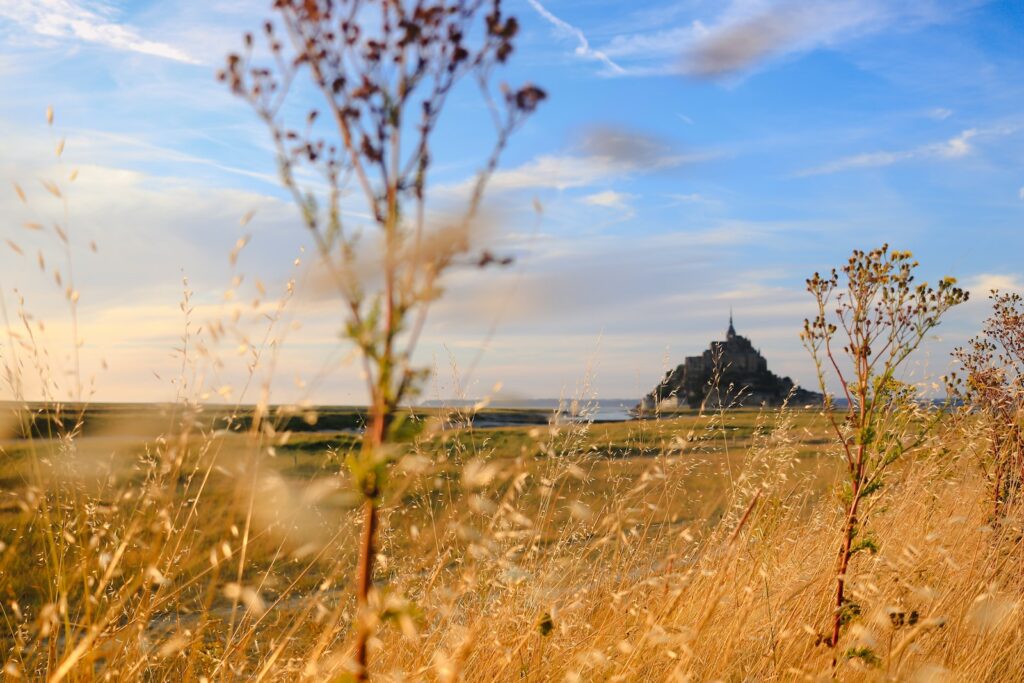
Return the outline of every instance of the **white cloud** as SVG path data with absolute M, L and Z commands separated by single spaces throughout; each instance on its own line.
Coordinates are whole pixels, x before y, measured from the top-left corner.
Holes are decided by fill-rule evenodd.
M 693 43 L 696 37 L 704 34 L 706 30 L 698 20 L 686 25 L 648 32 L 627 34 L 615 36 L 605 48 L 606 52 L 613 57 L 618 57 L 631 60 L 648 60 L 655 58 L 662 60 L 670 59 L 677 60 L 681 53 L 682 48 Z
M 1022 200 L 1024 200 L 1024 186 L 1023 186 L 1019 189 L 1018 193 L 1018 197 Z
M 900 161 L 912 158 L 917 155 L 916 149 L 897 152 L 879 152 L 858 154 L 846 157 L 800 172 L 798 175 L 804 176 L 826 174 L 860 168 L 879 167 L 891 165 Z
M 750 243 L 770 245 L 777 227 L 731 222 L 705 230 L 650 234 L 592 234 L 585 240 L 559 235 L 549 238 L 513 268 L 480 278 L 476 272 L 460 273 L 445 284 L 450 296 L 439 302 L 431 320 L 427 348 L 461 332 L 465 339 L 474 325 L 482 332 L 497 323 L 499 332 L 488 343 L 486 362 L 476 375 L 482 389 L 500 380 L 525 388 L 534 396 L 557 396 L 562 386 L 570 388 L 587 370 L 585 359 L 595 357 L 598 392 L 605 396 L 641 396 L 664 374 L 663 361 L 673 366 L 725 333 L 730 307 L 735 309 L 738 328 L 763 349 L 773 370 L 806 381 L 813 379 L 813 366 L 798 342 L 799 326 L 814 305 L 798 282 L 789 288 L 790 275 L 785 265 L 771 272 L 738 264 L 735 251 Z M 601 352 L 595 355 L 592 348 L 600 338 Z M 558 337 L 559 344 L 551 345 L 552 334 Z
M 985 129 L 968 128 L 952 138 L 941 142 L 925 144 L 911 149 L 865 153 L 845 157 L 811 168 L 798 172 L 798 176 L 820 175 L 862 168 L 883 167 L 910 160 L 925 158 L 936 158 L 955 159 L 968 156 L 974 149 L 970 140 L 981 137 L 1005 136 L 1016 132 L 1016 127 L 1005 126 Z
M 180 49 L 165 43 L 145 39 L 131 26 L 115 21 L 113 10 L 105 4 L 97 2 L 88 3 L 81 0 L 0 0 L 0 17 L 14 22 L 38 35 L 53 38 L 73 38 L 86 42 L 98 44 L 117 50 L 135 52 L 191 64 L 199 64 L 197 60 Z
M 629 210 L 628 202 L 634 197 L 634 195 L 609 190 L 588 195 L 582 198 L 583 203 L 590 205 L 623 210 Z
M 694 75 L 715 77 L 744 70 L 770 57 L 791 52 L 804 51 L 838 42 L 851 34 L 872 29 L 885 17 L 880 4 L 868 2 L 847 0 L 837 0 L 832 2 L 807 3 L 785 2 L 748 11 L 749 3 L 735 3 L 724 19 L 697 39 L 685 59 L 683 70 Z
M 838 48 L 859 38 L 892 30 L 904 30 L 948 20 L 973 4 L 975 0 L 952 0 L 946 3 L 921 3 L 914 0 L 822 0 L 815 2 L 788 0 L 773 2 L 762 0 L 734 0 L 710 5 L 722 9 L 714 15 L 688 19 L 684 24 L 673 26 L 656 25 L 650 30 L 619 34 L 601 49 L 633 75 L 679 73 L 716 78 L 749 71 L 768 61 L 825 48 Z
M 944 120 L 952 116 L 954 112 L 948 108 L 940 107 L 935 107 L 927 112 L 927 117 L 937 120 Z
M 271 297 L 282 290 L 304 237 L 294 224 L 294 209 L 283 202 L 255 193 L 205 186 L 174 178 L 161 178 L 119 168 L 81 165 L 74 183 L 67 180 L 70 169 L 26 162 L 10 166 L 0 165 L 0 182 L 9 187 L 8 178 L 22 182 L 29 206 L 23 206 L 13 191 L 0 194 L 0 210 L 11 222 L 10 238 L 24 253 L 24 257 L 6 249 L 0 254 L 1 294 L 11 306 L 15 289 L 24 294 L 26 310 L 46 326 L 38 338 L 50 351 L 54 377 L 64 377 L 62 364 L 71 336 L 63 287 L 69 285 L 69 266 L 74 266 L 74 287 L 80 292 L 78 330 L 82 341 L 83 380 L 97 374 L 99 399 L 164 400 L 175 391 L 169 383 L 181 366 L 173 355 L 184 329 L 184 316 L 178 308 L 184 275 L 195 292 L 192 333 L 215 317 L 228 318 L 238 309 L 244 327 L 258 332 L 267 306 L 252 305 L 258 296 L 254 278 L 260 277 Z M 221 382 L 243 383 L 246 359 L 234 351 L 242 338 L 231 334 L 223 343 L 228 344 L 228 368 L 210 370 L 222 376 Z M 228 255 L 241 234 L 254 235 L 239 262 L 240 273 L 249 277 L 234 286 Z M 68 200 L 70 222 L 56 200 L 34 181 L 36 177 L 61 179 L 62 193 Z M 64 225 L 70 241 L 70 256 L 65 254 L 54 230 L 49 227 L 56 221 Z M 30 221 L 40 222 L 44 230 L 22 230 L 14 226 Z M 243 228 L 239 218 L 255 209 L 255 218 Z M 39 396 L 34 376 L 25 378 L 34 396 Z M 61 287 L 53 284 L 58 272 L 63 276 Z M 236 293 L 229 301 L 224 292 L 229 289 Z M 91 241 L 99 245 L 95 254 L 89 247 Z
M 575 38 L 579 42 L 574 54 L 579 56 L 598 61 L 604 64 L 612 74 L 621 75 L 627 71 L 614 62 L 603 52 L 591 47 L 589 41 L 582 30 L 566 22 L 553 14 L 548 10 L 537 0 L 528 0 L 529 4 L 546 20 L 562 32 Z
M 515 168 L 500 170 L 494 173 L 488 183 L 487 190 L 488 194 L 527 189 L 552 189 L 560 191 L 589 186 L 609 180 L 625 178 L 634 173 L 661 170 L 685 164 L 708 160 L 717 156 L 715 152 L 700 152 L 688 154 L 677 154 L 667 153 L 640 164 L 642 154 L 632 158 L 616 155 L 612 149 L 600 154 L 562 155 L 542 155 Z M 475 179 L 471 178 L 461 182 L 437 186 L 433 191 L 438 195 L 453 198 L 467 197 L 475 185 Z
M 670 194 L 669 197 L 678 203 L 703 203 L 712 201 L 698 193 L 681 194 L 675 193 L 677 194 Z
M 564 155 L 542 155 L 515 168 L 500 170 L 494 173 L 488 184 L 488 193 L 537 188 L 547 188 L 561 190 L 586 186 L 613 177 L 619 172 L 619 168 L 610 158 Z M 475 179 L 471 178 L 458 183 L 438 186 L 434 189 L 438 194 L 456 197 L 468 196 L 475 184 Z
M 972 151 L 969 141 L 978 135 L 978 129 L 968 129 L 937 147 L 938 153 L 942 156 L 949 158 L 957 158 L 965 156 Z
M 993 289 L 1002 292 L 1024 292 L 1024 282 L 1018 274 L 983 273 L 968 278 L 964 284 L 967 290 L 971 292 L 972 298 L 980 298 L 988 295 Z
M 182 175 L 146 173 L 133 169 L 132 148 L 145 150 L 147 156 L 172 153 L 126 136 L 80 131 L 67 135 L 61 162 L 55 161 L 50 143 L 30 130 L 5 122 L 11 141 L 0 161 L 0 185 L 20 184 L 26 194 L 27 206 L 11 191 L 0 193 L 0 213 L 9 219 L 13 238 L 32 259 L 17 258 L 6 250 L 0 257 L 5 287 L 19 284 L 28 292 L 48 291 L 53 269 L 63 260 L 52 224 L 59 221 L 69 233 L 76 261 L 75 273 L 82 278 L 83 306 L 90 300 L 87 292 L 124 301 L 161 287 L 176 288 L 184 269 L 198 288 L 218 283 L 229 251 L 243 232 L 253 234 L 258 242 L 268 242 L 259 264 L 268 283 L 289 267 L 291 258 L 281 257 L 281 248 L 293 253 L 305 237 L 295 226 L 295 210 L 285 201 L 256 192 L 230 189 Z M 39 184 L 40 179 L 56 181 L 68 203 L 68 211 Z M 46 256 L 47 274 L 40 274 L 34 259 L 38 249 Z M 47 227 L 41 231 L 22 230 L 16 226 L 33 220 Z M 253 221 L 243 228 L 238 221 L 251 211 L 256 211 Z M 86 248 L 92 240 L 99 245 L 99 254 L 92 254 Z M 250 249 L 247 258 L 259 256 L 259 251 Z M 202 163 L 202 159 L 187 157 L 188 163 Z
M 231 174 L 255 179 L 276 188 L 280 186 L 280 178 L 274 175 L 222 163 L 213 159 L 186 153 L 172 148 L 151 143 L 140 137 L 98 130 L 84 129 L 70 131 L 75 137 L 75 146 L 82 151 L 84 156 L 101 151 L 106 154 L 116 151 L 120 160 L 135 162 L 143 159 L 147 162 L 164 162 L 206 166 Z M 318 189 L 322 187 L 322 183 L 314 184 Z
M 68 284 L 68 259 L 51 225 L 56 222 L 66 225 L 62 206 L 35 179 L 59 179 L 69 207 L 71 259 L 74 267 L 74 286 L 80 293 L 78 320 L 83 380 L 96 377 L 96 400 L 169 400 L 176 394 L 171 382 L 182 370 L 179 349 L 186 319 L 179 307 L 184 275 L 194 293 L 190 346 L 198 377 L 209 391 L 226 384 L 235 387 L 231 399 L 253 401 L 258 397 L 259 383 L 270 374 L 284 379 L 274 397 L 285 402 L 308 397 L 290 381 L 298 375 L 308 382 L 317 401 L 364 402 L 363 383 L 356 369 L 340 365 L 349 350 L 338 337 L 339 315 L 336 303 L 310 299 L 310 246 L 291 203 L 255 192 L 230 189 L 178 177 L 159 176 L 112 166 L 81 164 L 74 182 L 67 180 L 71 168 L 40 160 L 40 149 L 29 141 L 12 147 L 0 162 L 0 211 L 9 221 L 8 237 L 25 255 L 4 247 L 0 251 L 0 297 L 5 297 L 9 313 L 23 295 L 27 312 L 41 325 L 36 337 L 52 365 L 50 375 L 59 381 L 63 397 L 70 396 L 68 349 L 73 338 L 63 287 Z M 251 345 L 260 343 L 279 298 L 292 278 L 297 282 L 298 295 L 271 339 L 281 340 L 287 332 L 289 344 L 268 350 L 246 397 L 241 396 L 252 358 Z M 252 237 L 233 268 L 228 256 L 244 234 Z M 24 376 L 31 397 L 42 396 L 36 372 Z M 209 334 L 212 321 L 222 322 L 228 332 L 216 342 Z M 27 207 L 10 188 L 10 181 L 18 182 L 27 196 Z M 21 229 L 20 225 L 33 220 L 44 226 L 42 230 Z M 53 284 L 57 271 L 63 275 L 61 287 Z M 201 340 L 211 355 L 196 352 Z M 242 227 L 239 219 L 252 213 L 252 219 Z M 6 344 L 6 330 L 0 329 L 0 344 Z M 302 323 L 300 330 L 289 327 L 293 319 Z M 95 254 L 88 247 L 93 240 L 99 245 Z M 91 148 L 102 157 L 101 146 Z M 8 388 L 0 384 L 0 398 Z

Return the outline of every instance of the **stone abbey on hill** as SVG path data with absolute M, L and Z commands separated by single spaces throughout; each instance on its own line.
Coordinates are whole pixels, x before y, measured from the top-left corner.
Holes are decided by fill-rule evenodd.
M 708 349 L 698 356 L 687 357 L 683 363 L 667 373 L 663 380 L 643 399 L 638 407 L 641 412 L 649 412 L 661 409 L 711 407 L 778 406 L 789 400 L 790 404 L 796 406 L 823 402 L 822 394 L 796 387 L 789 377 L 780 377 L 768 370 L 766 360 L 747 338 L 736 334 L 731 314 L 725 341 L 713 341 Z

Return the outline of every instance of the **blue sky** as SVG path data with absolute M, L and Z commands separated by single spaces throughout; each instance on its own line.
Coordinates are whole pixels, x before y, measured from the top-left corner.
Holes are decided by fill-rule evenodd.
M 810 384 L 812 367 L 796 336 L 803 318 L 812 313 L 803 278 L 844 261 L 850 250 L 886 243 L 915 252 L 927 278 L 953 274 L 974 291 L 975 301 L 956 313 L 922 353 L 915 376 L 924 380 L 948 369 L 947 351 L 979 328 L 987 288 L 1021 289 L 1024 229 L 1024 7 L 1015 2 L 878 0 L 613 2 L 605 0 L 509 0 L 505 5 L 524 25 L 516 55 L 501 79 L 537 82 L 551 97 L 516 137 L 490 190 L 488 241 L 519 258 L 507 272 L 456 273 L 425 334 L 420 359 L 438 370 L 427 395 L 483 394 L 500 381 L 507 396 L 639 397 L 665 370 L 723 334 L 729 310 L 776 370 Z M 287 313 L 287 337 L 273 365 L 276 397 L 333 402 L 361 401 L 359 376 L 337 334 L 338 309 L 316 295 L 295 213 L 277 186 L 267 136 L 250 111 L 214 80 L 214 72 L 245 30 L 257 28 L 270 3 L 239 1 L 0 0 L 0 180 L 22 184 L 30 196 L 27 207 L 9 190 L 0 199 L 5 233 L 27 256 L 6 248 L 0 258 L 0 286 L 9 308 L 24 294 L 27 308 L 47 323 L 55 363 L 66 363 L 67 314 L 61 294 L 36 264 L 35 251 L 64 259 L 53 234 L 23 230 L 24 221 L 58 220 L 62 210 L 37 181 L 80 171 L 68 188 L 75 284 L 81 295 L 83 361 L 100 398 L 158 400 L 171 397 L 183 322 L 178 306 L 183 275 L 194 292 L 195 327 L 232 314 L 259 286 L 276 293 L 294 276 L 298 292 Z M 440 197 L 455 196 L 489 145 L 486 112 L 472 88 L 455 92 L 438 135 L 433 191 Z M 241 311 L 251 338 L 220 341 L 220 363 L 200 370 L 207 389 L 243 385 L 248 345 L 262 337 L 259 306 Z M 245 235 L 252 237 L 233 268 L 227 255 Z M 53 161 L 53 147 L 63 135 L 68 139 L 60 165 Z M 622 139 L 643 152 L 625 157 L 614 152 Z M 57 114 L 52 131 L 43 116 L 52 104 Z

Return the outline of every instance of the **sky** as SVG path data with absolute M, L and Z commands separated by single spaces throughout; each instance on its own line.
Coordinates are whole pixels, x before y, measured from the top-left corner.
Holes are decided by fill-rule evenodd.
M 425 398 L 481 397 L 500 385 L 502 398 L 640 398 L 668 369 L 723 337 L 731 310 L 739 332 L 761 349 L 773 371 L 813 387 L 814 368 L 798 337 L 804 317 L 814 315 L 803 281 L 814 272 L 841 265 L 853 249 L 887 244 L 914 252 L 926 280 L 951 275 L 971 291 L 973 301 L 952 313 L 916 358 L 912 375 L 926 384 L 950 369 L 949 351 L 977 332 L 987 310 L 986 291 L 1024 288 L 1024 5 L 1006 0 L 505 0 L 504 7 L 522 23 L 511 65 L 496 75 L 511 84 L 534 82 L 550 97 L 515 136 L 490 186 L 478 245 L 516 256 L 506 270 L 454 270 L 445 297 L 433 310 L 416 358 L 434 371 Z M 172 400 L 182 390 L 180 377 L 212 400 L 256 401 L 254 386 L 272 378 L 274 401 L 360 403 L 364 384 L 350 350 L 339 337 L 344 311 L 320 292 L 298 213 L 278 183 L 267 131 L 250 110 L 213 77 L 246 30 L 258 30 L 270 2 L 211 0 L 0 0 L 0 294 L 17 346 L 28 339 L 19 308 L 44 355 L 0 345 L 24 364 L 27 392 L 41 396 L 45 365 L 60 384 L 51 393 L 69 393 L 79 343 L 79 372 L 99 400 Z M 456 200 L 492 142 L 488 111 L 473 87 L 454 91 L 436 136 L 431 196 Z M 78 307 L 77 334 L 68 308 L 69 263 Z M 240 331 L 214 340 L 217 321 L 236 320 Z M 254 355 L 267 342 L 253 381 L 247 382 Z M 187 277 L 191 317 L 180 306 Z M 61 200 L 41 181 L 59 180 Z M 189 361 L 180 358 L 187 322 Z M 289 297 L 268 333 L 280 297 Z M 63 226 L 67 249 L 51 225 Z

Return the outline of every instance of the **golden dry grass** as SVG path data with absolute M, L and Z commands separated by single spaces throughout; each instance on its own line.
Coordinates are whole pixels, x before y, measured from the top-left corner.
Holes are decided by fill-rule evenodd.
M 1015 680 L 1021 655 L 1021 524 L 1018 510 L 996 523 L 988 518 L 989 494 L 972 456 L 981 444 L 967 421 L 946 420 L 926 450 L 904 464 L 875 505 L 872 526 L 880 551 L 855 557 L 852 594 L 861 611 L 836 652 L 816 643 L 829 622 L 833 569 L 842 520 L 834 492 L 835 458 L 819 415 L 806 411 L 740 411 L 708 416 L 688 415 L 655 422 L 452 431 L 424 429 L 400 453 L 385 505 L 378 590 L 380 628 L 372 648 L 372 669 L 377 680 L 787 680 L 837 677 L 850 680 Z M 6 676 L 31 680 L 337 680 L 349 667 L 354 599 L 349 586 L 358 530 L 356 504 L 332 443 L 351 448 L 352 436 L 311 434 L 234 433 L 209 431 L 185 409 L 152 422 L 165 428 L 147 438 L 97 435 L 4 440 L 3 639 Z

